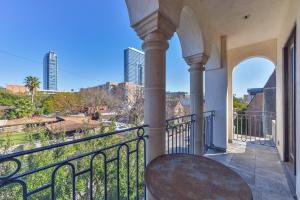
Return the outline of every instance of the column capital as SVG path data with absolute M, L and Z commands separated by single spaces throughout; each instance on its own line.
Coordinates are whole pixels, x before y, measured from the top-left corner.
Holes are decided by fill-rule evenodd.
M 190 56 L 184 57 L 185 60 L 188 65 L 190 66 L 198 64 L 199 66 L 203 66 L 207 63 L 208 59 L 208 56 L 206 54 L 202 53 L 197 53 L 199 54 L 195 54 Z
M 176 26 L 160 12 L 156 11 L 146 17 L 142 20 L 132 25 L 133 29 L 134 28 L 138 35 L 142 40 L 145 40 L 146 36 L 154 32 L 163 34 L 166 40 L 169 40 L 172 36 L 176 30 Z
M 165 38 L 165 37 L 162 33 L 158 32 L 150 32 L 144 39 L 144 41 L 142 45 L 142 49 L 145 51 L 152 49 L 163 50 L 167 50 L 169 46 L 168 43 L 168 42 Z

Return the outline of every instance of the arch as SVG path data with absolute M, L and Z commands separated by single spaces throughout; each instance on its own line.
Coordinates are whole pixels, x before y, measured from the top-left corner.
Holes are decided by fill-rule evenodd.
M 177 27 L 179 22 L 180 15 L 183 5 L 184 1 L 180 0 L 125 0 L 126 2 L 129 17 L 131 25 L 132 26 L 142 21 L 154 13 L 157 12 L 161 14 L 173 24 Z
M 193 8 L 188 4 L 188 1 L 176 0 L 126 0 L 126 3 L 129 15 L 131 26 L 136 29 L 137 25 L 144 25 L 142 20 L 150 20 L 149 17 L 155 13 L 159 13 L 159 15 L 163 17 L 165 21 L 168 21 L 175 27 L 181 44 L 183 57 L 186 57 L 199 54 L 203 54 L 209 57 L 211 52 L 212 45 L 215 35 L 211 30 L 206 21 L 201 11 L 201 14 L 194 12 Z M 162 19 L 157 19 L 157 23 L 161 23 Z M 155 22 L 151 22 L 153 26 L 154 23 Z M 143 29 L 141 32 L 145 32 Z
M 274 66 L 275 68 L 276 66 L 276 65 L 273 60 L 272 60 L 268 57 L 263 56 L 259 55 L 255 56 L 256 55 L 252 56 L 251 56 L 244 59 L 240 61 L 240 62 L 233 66 L 232 74 L 233 72 L 234 74 L 234 71 L 236 68 L 238 66 L 242 63 L 248 60 L 250 60 L 256 58 L 260 58 L 270 61 Z
M 135 24 L 143 19 L 155 11 L 159 9 L 159 1 L 157 0 L 125 0 L 127 5 L 128 13 L 131 25 Z M 146 5 L 148 6 L 145 6 Z
M 229 69 L 227 73 L 227 77 L 228 93 L 228 106 L 227 104 L 228 110 L 228 138 L 230 143 L 233 139 L 233 76 L 234 70 L 238 65 L 247 60 L 255 58 L 262 58 L 270 61 L 273 65 L 276 70 L 276 54 L 277 56 L 276 50 L 270 50 L 270 52 L 267 52 L 267 48 L 260 49 L 259 51 L 255 51 L 254 52 L 255 48 L 251 49 L 246 49 L 242 50 L 242 48 L 236 48 L 242 51 L 240 53 L 236 52 L 235 52 L 237 56 L 233 59 L 232 52 L 231 53 L 228 58 L 228 59 L 232 58 L 230 59 L 232 60 L 228 60 L 228 65 Z M 261 46 L 262 47 L 261 45 L 257 45 L 257 47 Z M 275 46 L 276 44 L 276 39 L 275 41 Z M 237 51 L 236 49 L 233 51 Z
M 269 40 L 249 45 L 236 48 L 232 49 L 228 51 L 228 61 L 229 73 L 232 73 L 234 67 L 236 66 L 243 61 L 254 57 L 260 57 L 265 58 L 271 61 L 276 67 L 277 63 L 277 40 L 275 39 L 271 39 L 273 40 Z
M 195 16 L 192 9 L 190 7 L 186 6 L 182 9 L 180 18 L 179 25 L 176 32 L 177 32 L 180 42 L 182 50 L 182 55 L 183 57 L 187 57 L 193 55 L 199 54 L 204 52 L 204 44 L 202 32 L 196 17 Z

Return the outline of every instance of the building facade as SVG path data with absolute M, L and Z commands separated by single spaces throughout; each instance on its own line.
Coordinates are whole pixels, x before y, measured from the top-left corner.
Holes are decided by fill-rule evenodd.
M 82 88 L 81 87 L 80 92 L 86 92 L 84 91 L 97 93 L 98 92 L 105 92 L 110 95 L 116 97 L 120 99 L 124 102 L 131 104 L 135 103 L 135 101 L 139 98 L 143 98 L 143 86 L 134 83 L 128 82 L 117 83 L 111 82 L 110 82 L 105 83 L 105 84 L 93 87 L 86 88 Z
M 57 90 L 57 83 L 58 69 L 57 58 L 57 54 L 54 52 L 50 51 L 45 55 L 43 65 L 43 86 L 44 90 Z
M 166 114 L 167 118 L 171 118 L 181 116 L 186 114 L 185 111 L 186 111 L 184 107 L 181 102 L 182 101 L 176 100 L 168 100 L 170 101 L 166 101 Z
M 143 85 L 144 83 L 144 68 L 145 64 L 144 57 L 144 52 L 141 51 L 131 47 L 129 47 L 124 50 L 124 82 L 131 82 L 136 84 Z
M 7 90 L 5 91 L 15 94 L 24 94 L 28 93 L 28 89 L 23 85 L 6 85 L 5 89 Z

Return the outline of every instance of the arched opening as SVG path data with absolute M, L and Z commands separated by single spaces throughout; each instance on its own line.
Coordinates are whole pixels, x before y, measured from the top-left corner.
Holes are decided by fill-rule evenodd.
M 190 75 L 188 71 L 189 67 L 184 59 L 184 58 L 202 53 L 204 48 L 203 47 L 203 43 L 201 31 L 198 23 L 192 9 L 186 6 L 182 9 L 179 22 L 179 26 L 173 36 L 169 42 L 169 48 L 167 52 L 166 79 L 166 117 L 168 118 L 190 114 L 190 98 L 189 94 L 190 90 Z
M 203 53 L 204 49 L 204 44 L 203 39 L 202 32 L 196 17 L 195 16 L 192 9 L 186 6 L 182 10 L 179 25 L 176 32 L 178 34 L 182 50 L 182 56 L 185 57 L 191 56 L 196 54 Z
M 232 98 L 233 110 L 233 140 L 242 140 L 243 142 L 252 141 L 258 142 L 261 144 L 265 144 L 274 145 L 275 137 L 274 126 L 276 122 L 276 72 L 274 63 L 268 59 L 263 57 L 251 57 L 242 61 L 233 68 L 232 75 L 232 80 L 233 84 L 232 88 L 233 94 Z
M 178 35 L 175 33 L 171 40 L 169 42 L 169 48 L 167 52 L 166 77 L 166 117 L 168 118 L 190 114 L 190 104 L 189 99 L 190 83 L 189 76 L 188 67 L 182 56 L 182 50 Z

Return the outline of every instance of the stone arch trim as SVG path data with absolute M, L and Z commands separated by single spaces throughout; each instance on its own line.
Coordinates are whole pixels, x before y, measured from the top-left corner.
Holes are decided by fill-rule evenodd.
M 229 142 L 231 142 L 233 138 L 233 99 L 232 76 L 234 67 L 236 66 L 243 61 L 250 58 L 257 57 L 262 57 L 267 59 L 274 63 L 274 64 L 276 68 L 277 62 L 277 40 L 275 39 L 271 39 L 273 40 L 269 40 L 249 45 L 232 49 L 228 50 L 227 58 L 228 58 L 227 82 L 228 94 L 228 104 L 227 102 L 228 111 L 227 115 L 228 119 L 228 131 L 229 135 L 228 136 Z
M 229 73 L 232 73 L 233 70 L 235 66 L 236 66 L 243 61 L 250 58 L 256 57 L 260 57 L 265 58 L 271 61 L 276 67 L 277 63 L 277 40 L 275 39 L 271 39 L 273 40 L 269 40 L 249 45 L 228 50 L 228 61 Z
M 208 29 L 207 24 L 203 23 L 204 19 L 202 20 L 199 19 L 199 13 L 194 12 L 194 9 L 189 5 L 188 1 L 178 0 L 125 0 L 128 10 L 129 17 L 131 25 L 136 31 L 140 38 L 144 39 L 145 35 L 158 30 L 167 36 L 168 40 L 172 35 L 172 33 L 177 32 L 178 34 L 182 49 L 183 57 L 191 56 L 196 54 L 203 53 L 209 56 L 211 52 L 212 34 L 210 29 Z
M 199 23 L 196 18 L 193 11 L 189 6 L 184 6 L 181 12 L 180 19 L 178 27 L 176 31 L 178 35 L 180 42 L 182 50 L 182 56 L 185 58 L 193 55 L 202 54 L 204 51 L 204 42 L 202 32 Z

